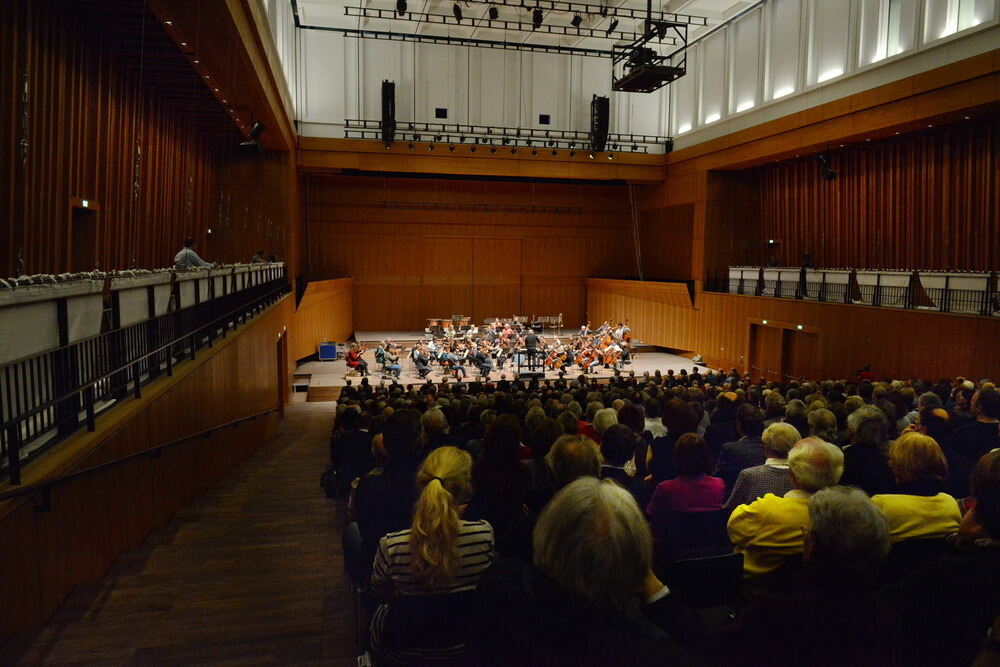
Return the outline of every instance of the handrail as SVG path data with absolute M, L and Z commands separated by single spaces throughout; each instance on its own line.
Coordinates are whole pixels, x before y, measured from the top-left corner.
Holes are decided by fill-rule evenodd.
M 278 406 L 205 429 L 196 433 L 127 455 L 123 457 L 81 470 L 6 491 L 0 494 L 0 502 L 23 495 L 43 490 L 53 485 L 121 464 L 131 460 L 158 452 L 166 448 L 200 437 L 206 437 L 216 431 L 226 428 L 238 426 L 242 423 L 253 420 L 279 410 Z
M 117 374 L 122 373 L 137 364 L 175 345 L 182 340 L 198 334 L 204 330 L 217 326 L 220 321 L 227 319 L 238 312 L 246 310 L 247 304 L 239 308 L 234 309 L 204 325 L 120 366 L 113 370 L 89 381 L 85 384 L 59 397 L 54 398 L 4 422 L 0 428 L 6 429 L 25 421 L 31 417 L 44 411 L 87 390 L 94 385 Z M 290 289 L 287 283 L 257 298 L 255 302 L 263 301 L 279 293 Z M 45 352 L 45 354 L 64 349 L 71 346 L 67 346 Z

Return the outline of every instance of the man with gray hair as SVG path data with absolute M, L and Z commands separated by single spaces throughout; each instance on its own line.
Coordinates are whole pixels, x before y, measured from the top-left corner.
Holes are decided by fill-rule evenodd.
M 735 551 L 744 554 L 744 573 L 750 593 L 759 592 L 766 586 L 765 576 L 780 568 L 788 559 L 803 552 L 805 528 L 809 525 L 808 503 L 811 496 L 819 490 L 837 484 L 843 472 L 844 456 L 839 447 L 811 436 L 800 441 L 791 449 L 788 458 L 789 471 L 793 489 L 780 497 L 770 493 L 751 503 L 736 507 L 728 522 L 728 532 Z
M 730 496 L 722 508 L 731 510 L 740 505 L 749 503 L 770 493 L 778 496 L 782 496 L 793 489 L 787 458 L 790 450 L 802 437 L 793 425 L 777 421 L 766 428 L 762 436 L 765 458 L 764 464 L 744 469 L 739 473 Z
M 702 659 L 683 648 L 678 641 L 694 641 L 700 634 L 694 614 L 686 610 L 652 572 L 652 541 L 648 525 L 630 493 L 612 481 L 583 476 L 560 490 L 540 515 L 533 532 L 533 565 L 500 560 L 481 580 L 478 587 L 478 614 L 470 632 L 469 647 L 472 664 L 488 666 L 530 665 L 701 664 Z
M 555 492 L 582 476 L 600 478 L 600 472 L 603 461 L 596 442 L 588 437 L 580 435 L 563 435 L 556 440 L 545 457 L 546 464 L 549 472 L 549 478 L 551 489 Z
M 732 664 L 781 666 L 808 665 L 836 666 L 843 665 L 901 665 L 902 622 L 892 606 L 876 597 L 874 587 L 878 572 L 890 549 L 889 530 L 885 517 L 863 491 L 849 487 L 833 486 L 814 493 L 807 504 L 809 525 L 803 553 L 804 569 L 791 595 L 770 595 L 759 600 L 728 629 L 725 636 L 725 651 Z M 781 632 L 774 632 L 774 622 L 780 618 Z

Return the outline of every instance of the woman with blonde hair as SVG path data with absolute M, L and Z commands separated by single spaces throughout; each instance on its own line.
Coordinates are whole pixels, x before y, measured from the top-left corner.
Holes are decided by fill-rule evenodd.
M 381 540 L 374 564 L 371 586 L 373 598 L 380 603 L 372 619 L 371 642 L 376 655 L 390 664 L 446 664 L 464 657 L 467 625 L 479 579 L 495 559 L 493 528 L 487 521 L 466 521 L 461 518 L 471 494 L 471 455 L 454 447 L 444 446 L 431 452 L 416 474 L 418 494 L 411 528 L 386 535 Z
M 948 476 L 948 463 L 938 443 L 931 437 L 915 431 L 907 431 L 890 445 L 888 462 L 897 486 L 896 493 L 877 494 L 872 497 L 873 502 L 883 510 L 889 522 L 891 542 L 895 543 L 910 539 L 942 538 L 957 531 L 961 520 L 961 515 L 958 503 L 953 497 L 941 491 Z

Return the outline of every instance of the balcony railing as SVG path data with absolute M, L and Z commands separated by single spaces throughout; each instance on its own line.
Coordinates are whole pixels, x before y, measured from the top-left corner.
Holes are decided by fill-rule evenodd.
M 82 427 L 94 431 L 96 416 L 128 396 L 141 397 L 142 386 L 163 375 L 172 375 L 175 363 L 194 358 L 197 350 L 212 346 L 216 339 L 270 306 L 290 291 L 283 263 L 227 266 L 211 270 L 139 272 L 99 275 L 91 274 L 66 280 L 24 282 L 0 290 L 0 330 L 9 335 L 0 348 L 0 475 L 6 475 L 11 484 L 20 484 L 22 466 Z
M 736 294 L 907 309 L 913 309 L 985 316 L 1000 316 L 1000 296 L 997 285 L 997 273 L 830 269 L 804 269 L 800 267 L 729 267 L 727 277 L 718 277 L 708 282 L 708 290 Z

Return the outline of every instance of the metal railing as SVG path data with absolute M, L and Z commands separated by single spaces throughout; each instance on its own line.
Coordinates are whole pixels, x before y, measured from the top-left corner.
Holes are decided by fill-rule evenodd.
M 92 337 L 7 364 L 0 369 L 0 479 L 5 472 L 11 484 L 20 484 L 22 466 L 85 425 L 89 431 L 95 430 L 95 416 L 130 395 L 141 398 L 142 386 L 163 375 L 172 375 L 174 365 L 185 359 L 194 359 L 197 350 L 213 345 L 214 340 L 275 303 L 291 290 L 282 267 L 266 281 L 221 295 L 209 293 L 206 300 L 127 326 L 115 328 Z M 62 307 L 60 319 L 65 319 Z
M 835 269 L 808 269 L 803 274 L 798 267 L 730 267 L 726 276 L 712 275 L 706 283 L 706 291 L 846 304 L 851 304 L 987 316 L 1000 316 L 1000 294 L 995 273 L 900 271 L 878 271 Z

